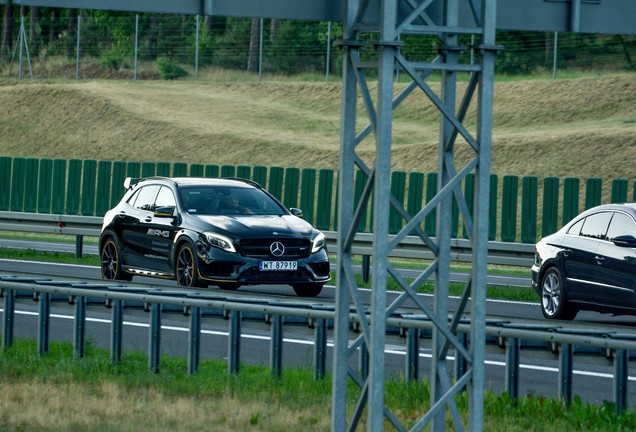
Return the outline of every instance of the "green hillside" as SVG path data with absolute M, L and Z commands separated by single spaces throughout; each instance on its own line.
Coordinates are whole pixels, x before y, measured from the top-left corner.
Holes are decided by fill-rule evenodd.
M 0 155 L 7 156 L 151 161 L 329 168 L 338 168 L 341 84 L 306 82 L 224 83 L 101 80 L 78 82 L 23 82 L 0 85 Z M 632 179 L 636 156 L 636 80 L 634 75 L 621 75 L 563 80 L 533 80 L 497 83 L 495 93 L 492 170 L 496 174 L 617 178 Z M 392 162 L 393 169 L 426 172 L 437 170 L 438 113 L 421 92 L 415 92 L 395 111 Z M 359 148 L 364 160 L 372 161 L 374 142 L 368 138 Z M 465 144 L 458 143 L 458 161 L 471 156 Z M 361 105 L 360 129 L 367 123 Z M 474 124 L 474 110 L 468 117 L 467 124 Z

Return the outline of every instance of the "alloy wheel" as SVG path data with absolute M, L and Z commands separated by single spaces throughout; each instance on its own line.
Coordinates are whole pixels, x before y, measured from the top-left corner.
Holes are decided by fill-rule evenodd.
M 185 245 L 180 251 L 178 258 L 177 269 L 177 279 L 178 285 L 188 287 L 193 285 L 195 268 L 194 257 L 190 248 Z
M 554 316 L 558 311 L 561 300 L 561 290 L 560 281 L 557 274 L 553 271 L 550 271 L 545 277 L 542 287 L 542 305 L 545 312 L 550 316 Z
M 115 245 L 112 240 L 108 240 L 102 249 L 101 261 L 102 277 L 105 279 L 109 279 L 111 280 L 116 279 L 118 273 L 119 267 L 119 258 L 117 249 Z

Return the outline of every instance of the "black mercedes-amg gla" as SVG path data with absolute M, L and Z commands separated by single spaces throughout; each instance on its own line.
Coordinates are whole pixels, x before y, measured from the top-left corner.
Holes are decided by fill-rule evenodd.
M 216 285 L 223 289 L 235 289 L 243 285 L 266 284 L 290 284 L 297 295 L 305 297 L 317 296 L 331 276 L 324 234 L 302 219 L 302 211 L 292 208 L 288 210 L 282 203 L 256 183 L 245 179 L 177 178 L 156 177 L 139 180 L 127 178 L 124 184 L 127 191 L 119 203 L 105 214 L 99 244 L 102 277 L 107 279 L 130 280 L 136 275 L 175 279 L 180 286 L 197 287 Z

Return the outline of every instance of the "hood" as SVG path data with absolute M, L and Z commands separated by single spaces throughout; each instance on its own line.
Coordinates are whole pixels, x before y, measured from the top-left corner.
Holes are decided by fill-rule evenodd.
M 203 215 L 199 216 L 191 216 L 199 221 L 201 226 L 204 231 L 212 231 L 226 235 L 233 238 L 242 237 L 273 237 L 273 236 L 298 238 L 299 237 L 308 237 L 314 232 L 314 228 L 307 222 L 293 215 L 260 215 L 214 216 Z

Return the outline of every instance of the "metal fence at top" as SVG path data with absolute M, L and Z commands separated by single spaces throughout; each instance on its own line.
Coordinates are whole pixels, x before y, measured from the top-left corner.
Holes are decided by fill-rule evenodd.
M 106 79 L 180 79 L 208 80 L 219 70 L 251 71 L 259 80 L 269 76 L 311 74 L 323 74 L 326 81 L 340 78 L 342 53 L 333 45 L 342 35 L 341 23 L 238 18 L 160 14 L 139 14 L 45 8 L 23 7 L 21 17 L 18 8 L 14 8 L 14 18 L 4 26 L 0 68 L 0 76 L 17 78 Z M 596 71 L 616 71 L 633 70 L 636 57 L 636 36 L 540 32 L 499 31 L 498 39 L 505 49 L 497 61 L 497 72 L 507 74 L 531 73 L 557 77 L 559 73 L 571 70 Z M 437 56 L 438 46 L 433 39 L 405 35 L 401 50 L 408 58 L 427 60 Z M 466 36 L 464 57 L 475 58 L 475 41 Z M 377 54 L 371 46 L 364 53 L 369 59 Z

